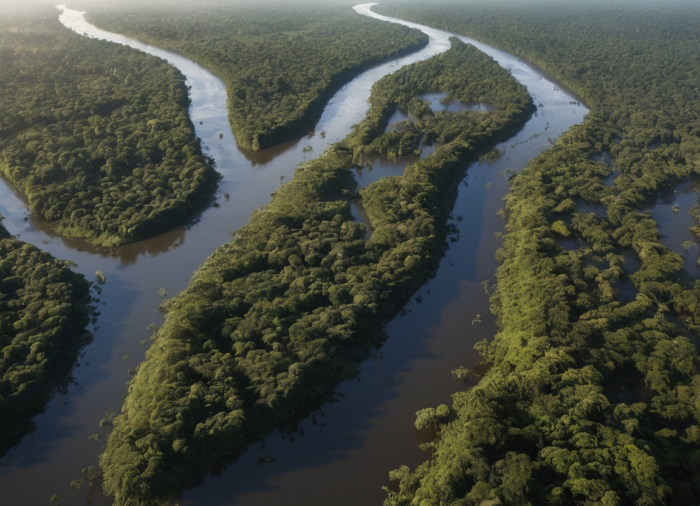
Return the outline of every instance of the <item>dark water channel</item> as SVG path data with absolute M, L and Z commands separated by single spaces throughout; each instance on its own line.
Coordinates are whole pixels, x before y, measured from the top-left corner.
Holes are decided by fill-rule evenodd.
M 698 190 L 700 190 L 700 178 L 693 176 L 660 195 L 648 208 L 657 222 L 661 241 L 666 247 L 683 256 L 685 270 L 692 278 L 700 279 L 700 249 L 697 239 L 689 228 L 698 226 L 688 211 L 698 204 Z
M 518 170 L 588 112 L 571 95 L 520 59 L 465 37 L 461 39 L 488 53 L 525 85 L 541 107 L 518 135 L 498 147 L 505 153 L 498 159 L 473 165 L 460 189 L 453 216 L 458 231 L 436 274 L 388 326 L 385 346 L 362 365 L 360 378 L 340 384 L 335 402 L 255 443 L 235 462 L 183 495 L 181 505 L 340 505 L 381 504 L 388 471 L 404 464 L 415 466 L 423 460 L 413 425 L 414 413 L 420 408 L 449 401 L 450 394 L 465 386 L 453 380 L 449 370 L 459 365 L 470 367 L 478 360 L 472 346 L 479 340 L 492 337 L 495 331 L 482 281 L 494 282 L 496 238 L 504 223 L 495 215 L 507 190 L 507 174 Z M 98 425 L 106 411 L 121 409 L 129 376 L 127 371 L 142 361 L 146 349 L 138 343 L 148 337 L 147 325 L 163 320 L 157 310 L 159 288 L 174 294 L 185 287 L 192 273 L 216 247 L 229 240 L 231 232 L 245 223 L 254 209 L 266 204 L 277 186 L 292 178 L 296 164 L 321 152 L 329 143 L 342 139 L 365 114 L 371 85 L 384 75 L 449 49 L 449 33 L 373 14 L 368 3 L 354 8 L 360 14 L 421 29 L 432 37 L 429 46 L 414 54 L 370 69 L 343 87 L 330 101 L 312 136 L 255 154 L 238 149 L 227 122 L 225 86 L 215 76 L 185 58 L 88 25 L 78 11 L 64 9 L 60 21 L 77 32 L 129 45 L 166 59 L 186 74 L 192 97 L 191 117 L 208 154 L 216 160 L 218 171 L 223 175 L 216 206 L 202 213 L 197 222 L 159 237 L 114 250 L 91 247 L 82 241 L 59 238 L 46 225 L 29 216 L 22 200 L 0 183 L 0 211 L 10 232 L 62 259 L 70 259 L 91 279 L 98 268 L 106 274 L 98 329 L 74 372 L 75 382 L 65 394 L 57 395 L 36 420 L 37 429 L 0 459 L 0 504 L 47 505 L 52 494 L 60 493 L 64 505 L 85 504 L 85 485 L 80 494 L 68 486 L 70 481 L 81 477 L 81 468 L 97 464 L 105 433 Z M 388 174 L 399 174 L 419 155 L 396 161 L 377 159 L 357 176 L 361 186 Z M 93 504 L 106 506 L 110 501 L 97 492 Z M 427 156 L 432 148 L 426 146 L 421 156 Z M 101 442 L 87 438 L 98 433 Z

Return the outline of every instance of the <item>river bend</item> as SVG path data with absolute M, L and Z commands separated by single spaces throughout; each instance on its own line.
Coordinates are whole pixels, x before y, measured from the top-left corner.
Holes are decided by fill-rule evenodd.
M 493 282 L 497 241 L 493 235 L 504 227 L 496 213 L 507 190 L 506 175 L 518 170 L 588 112 L 577 99 L 522 60 L 477 41 L 460 36 L 491 56 L 529 89 L 539 110 L 518 135 L 499 146 L 505 154 L 497 160 L 474 164 L 466 177 L 453 212 L 458 232 L 436 274 L 387 328 L 388 338 L 381 350 L 363 364 L 361 376 L 340 385 L 336 399 L 302 420 L 294 421 L 250 447 L 240 458 L 183 495 L 181 505 L 303 505 L 308 506 L 381 504 L 388 471 L 402 464 L 417 465 L 425 458 L 418 448 L 413 422 L 417 409 L 449 401 L 449 395 L 462 386 L 451 378 L 450 370 L 460 364 L 470 368 L 478 359 L 472 348 L 475 342 L 493 336 L 496 328 L 481 281 Z M 84 504 L 85 486 L 80 494 L 69 486 L 85 466 L 96 465 L 103 443 L 89 436 L 106 437 L 98 422 L 106 412 L 121 410 L 130 370 L 143 360 L 145 350 L 139 343 L 148 337 L 147 325 L 163 321 L 157 310 L 159 288 L 173 295 L 185 288 L 192 274 L 213 250 L 230 239 L 232 232 L 247 222 L 252 211 L 269 202 L 269 196 L 305 157 L 316 156 L 330 143 L 341 139 L 365 116 L 372 83 L 402 67 L 448 50 L 451 33 L 375 14 L 368 3 L 354 8 L 359 14 L 416 28 L 430 35 L 430 44 L 420 51 L 371 68 L 343 86 L 329 102 L 315 129 L 317 134 L 254 154 L 238 148 L 228 125 L 225 84 L 210 72 L 184 57 L 90 25 L 80 12 L 59 6 L 61 23 L 80 34 L 127 45 L 165 59 L 185 74 L 191 97 L 190 115 L 205 152 L 214 159 L 222 178 L 215 205 L 208 209 L 193 223 L 152 239 L 115 249 L 95 248 L 81 240 L 60 238 L 49 226 L 30 216 L 22 199 L 0 182 L 0 209 L 9 232 L 59 258 L 75 261 L 77 270 L 91 279 L 99 268 L 106 276 L 95 339 L 85 350 L 74 373 L 75 383 L 49 403 L 45 412 L 35 418 L 37 429 L 0 458 L 0 491 L 4 504 L 45 504 L 57 492 L 66 504 Z M 361 186 L 390 174 L 400 174 L 415 157 L 394 162 L 379 158 L 357 175 Z M 93 505 L 107 505 L 111 502 L 97 490 Z M 471 325 L 477 314 L 482 323 Z

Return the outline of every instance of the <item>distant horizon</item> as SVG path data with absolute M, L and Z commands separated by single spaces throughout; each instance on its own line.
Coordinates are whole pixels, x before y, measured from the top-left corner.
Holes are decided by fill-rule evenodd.
M 346 0 L 236 0 L 232 1 L 222 0 L 157 0 L 153 1 L 133 0 L 123 0 L 116 2 L 105 0 L 78 0 L 70 2 L 53 2 L 49 0 L 0 0 L 0 8 L 23 11 L 39 7 L 53 6 L 63 3 L 71 8 L 83 8 L 91 6 L 107 7 L 113 9 L 139 7 L 143 8 L 154 7 L 168 7 L 172 8 L 212 6 L 221 7 L 263 7 L 267 5 L 288 4 L 310 5 L 317 4 L 350 6 L 365 3 L 392 4 L 407 4 L 424 3 L 419 0 L 392 0 L 372 2 L 354 2 Z M 521 8 L 530 5 L 534 6 L 546 4 L 579 7 L 586 5 L 612 8 L 621 7 L 631 7 L 638 8 L 680 6 L 696 7 L 699 3 L 689 0 L 579 0 L 573 5 L 567 0 L 531 0 L 523 2 L 522 0 L 439 0 L 431 3 L 437 4 L 452 4 L 456 3 L 462 6 L 473 4 L 485 4 L 498 7 L 504 7 L 511 6 Z

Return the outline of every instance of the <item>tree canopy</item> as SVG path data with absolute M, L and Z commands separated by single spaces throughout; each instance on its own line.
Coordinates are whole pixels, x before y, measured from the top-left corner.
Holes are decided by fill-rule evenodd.
M 700 19 L 700 9 L 695 3 L 673 2 L 662 6 L 640 1 L 633 4 L 543 2 L 538 4 L 469 2 L 380 6 L 384 13 L 480 38 L 529 59 L 578 92 L 591 105 L 591 113 L 514 178 L 506 201 L 507 233 L 499 253 L 498 287 L 491 299 L 499 330 L 492 344 L 480 347 L 490 368 L 475 388 L 455 393 L 449 419 L 443 420 L 429 460 L 412 471 L 405 466 L 389 474 L 399 485 L 388 493 L 387 506 L 508 504 L 672 505 L 695 504 L 700 500 L 700 382 L 697 340 L 700 285 L 683 270 L 683 259 L 663 242 L 652 214 L 643 210 L 651 200 L 700 169 L 700 92 L 697 87 L 700 43 L 695 25 Z M 599 205 L 603 216 L 582 211 L 585 204 Z M 595 157 L 605 151 L 612 155 L 612 167 Z M 565 237 L 580 239 L 578 248 L 562 241 Z M 609 187 L 603 181 L 614 173 L 618 173 Z
M 95 244 L 113 246 L 146 238 L 185 222 L 211 200 L 219 177 L 202 153 L 188 114 L 189 97 L 182 74 L 164 61 L 125 46 L 87 38 L 63 27 L 56 18 L 55 8 L 47 11 L 9 15 L 0 21 L 0 143 L 0 172 L 27 198 L 31 211 L 46 220 L 56 222 L 57 230 L 64 235 L 84 238 Z
M 86 330 L 94 307 L 88 280 L 70 270 L 70 263 L 58 260 L 33 246 L 12 238 L 4 227 L 0 224 L 0 427 L 0 449 L 31 428 L 31 418 L 41 411 L 53 392 L 63 385 L 78 355 L 79 349 L 90 341 L 92 335 Z
M 305 135 L 313 129 L 327 102 L 340 87 L 371 65 L 414 51 L 427 44 L 429 38 L 420 31 L 359 16 L 347 5 L 330 5 L 326 2 L 296 3 L 268 3 L 250 3 L 191 5 L 148 6 L 139 8 L 119 5 L 108 7 L 90 7 L 87 18 L 101 28 L 127 35 L 151 44 L 180 53 L 202 64 L 220 76 L 227 86 L 229 119 L 238 144 L 248 150 L 259 150 Z
M 117 417 L 100 463 L 104 473 L 104 490 L 120 505 L 168 504 L 182 487 L 193 483 L 213 465 L 285 419 L 329 395 L 338 382 L 353 375 L 359 362 L 381 338 L 381 327 L 428 277 L 446 249 L 447 221 L 458 186 L 470 162 L 518 129 L 532 114 L 534 107 L 525 88 L 517 84 L 509 73 L 473 47 L 456 42 L 448 53 L 403 69 L 379 82 L 373 91 L 372 111 L 349 138 L 296 170 L 293 180 L 276 190 L 269 205 L 254 213 L 248 224 L 236 232 L 232 241 L 216 250 L 194 275 L 188 288 L 167 304 L 167 316 L 131 385 L 121 414 Z M 491 79 L 494 112 L 424 113 L 424 120 L 436 116 L 430 128 L 445 142 L 427 158 L 407 168 L 403 176 L 385 178 L 366 187 L 358 195 L 352 171 L 354 155 L 375 138 L 365 134 L 376 117 L 386 117 L 385 109 L 402 105 L 428 88 L 469 99 L 481 77 Z M 364 205 L 375 231 L 365 240 L 366 227 L 351 220 L 349 199 L 356 199 Z M 469 123 L 469 128 L 452 135 L 452 121 Z M 382 91 L 394 101 L 390 103 L 378 95 Z

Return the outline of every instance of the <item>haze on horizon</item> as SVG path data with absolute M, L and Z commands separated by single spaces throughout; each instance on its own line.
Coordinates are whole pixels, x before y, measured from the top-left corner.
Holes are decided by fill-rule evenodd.
M 0 0 L 0 8 L 4 11 L 25 11 L 65 4 L 72 8 L 86 9 L 92 6 L 106 7 L 112 10 L 117 10 L 121 7 L 144 7 L 148 8 L 163 7 L 174 9 L 186 7 L 260 7 L 282 3 L 286 5 L 293 4 L 307 5 L 316 3 L 323 4 L 354 5 L 368 2 L 361 0 L 196 0 L 155 0 L 151 1 L 137 0 L 120 0 L 116 2 L 108 0 Z M 654 8 L 667 10 L 671 6 L 682 7 L 686 6 L 690 7 L 698 4 L 690 0 L 614 0 L 580 0 L 575 4 L 579 8 L 583 5 L 606 8 L 619 7 L 628 7 L 637 10 Z M 567 0 L 525 0 L 525 2 L 516 0 L 438 0 L 442 4 L 457 3 L 464 5 L 470 3 L 477 5 L 486 3 L 492 6 L 497 5 L 507 8 L 512 5 L 522 8 L 523 4 L 536 5 L 569 6 L 573 5 Z M 389 0 L 385 2 L 378 1 L 375 3 L 423 3 L 422 0 Z

